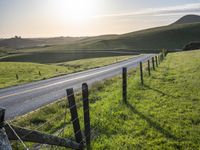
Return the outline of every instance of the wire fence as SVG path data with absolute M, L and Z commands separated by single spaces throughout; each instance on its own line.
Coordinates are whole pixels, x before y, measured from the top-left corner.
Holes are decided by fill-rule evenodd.
M 33 128 L 31 128 L 30 132 L 22 136 L 19 135 L 11 125 L 12 122 L 6 122 L 6 123 L 14 133 L 18 140 L 12 143 L 11 142 L 11 146 L 17 148 L 15 149 L 20 149 L 20 145 L 25 149 L 27 150 L 32 149 L 41 149 L 45 148 L 52 149 L 56 149 L 60 147 L 58 146 L 54 146 L 46 144 L 29 144 L 31 143 L 26 144 L 22 139 L 26 138 L 27 137 L 36 131 L 38 131 L 45 132 L 44 127 L 46 126 L 48 127 L 50 123 L 55 123 L 59 122 L 59 127 L 57 124 L 56 131 L 53 133 L 49 133 L 51 134 L 58 137 L 62 137 L 66 138 L 67 137 L 72 140 L 82 145 L 80 148 L 81 149 L 85 146 L 89 147 L 90 145 L 90 141 L 91 141 L 99 135 L 96 133 L 98 129 L 98 126 L 90 127 L 90 119 L 90 115 L 89 118 L 85 115 L 89 115 L 89 113 L 90 109 L 88 105 L 87 109 L 87 101 L 89 105 L 88 90 L 88 86 L 84 87 L 82 85 L 82 89 L 74 92 L 72 88 L 71 94 L 67 91 L 66 99 L 59 102 L 57 102 L 53 105 L 58 105 L 59 111 L 60 112 L 62 112 L 57 114 L 57 113 L 52 116 L 54 117 L 49 118 L 42 123 Z M 151 59 L 151 58 L 140 63 L 140 71 L 141 81 L 143 85 L 143 72 L 144 70 L 148 70 L 150 76 L 150 63 L 152 63 L 152 67 L 158 66 L 158 65 L 164 58 L 164 54 L 162 53 L 157 56 L 152 57 L 156 59 Z M 81 121 L 81 123 L 84 119 L 84 126 L 86 128 L 80 127 L 79 118 Z M 127 88 L 123 88 L 122 92 L 123 92 L 123 97 L 127 95 L 127 94 L 128 93 L 123 90 L 127 90 Z M 78 100 L 75 100 L 75 96 L 80 96 L 81 91 L 82 93 L 83 98 L 79 98 Z M 124 76 L 123 74 L 123 80 L 128 77 L 126 73 Z M 81 112 L 81 108 L 83 108 L 83 116 Z M 123 83 L 123 86 L 127 86 L 127 85 Z M 84 94 L 86 94 L 86 98 L 84 98 Z M 85 121 L 87 118 L 89 119 L 88 121 Z M 71 130 L 71 131 L 67 130 L 67 128 Z M 74 133 L 72 130 L 73 127 Z M 81 125 L 83 126 L 83 122 Z M 156 62 L 151 62 L 154 61 Z M 68 104 L 67 102 L 68 99 Z

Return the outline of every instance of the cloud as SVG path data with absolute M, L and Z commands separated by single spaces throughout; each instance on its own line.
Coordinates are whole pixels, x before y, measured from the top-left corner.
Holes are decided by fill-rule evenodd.
M 132 12 L 124 13 L 109 14 L 105 15 L 95 16 L 95 18 L 99 18 L 112 17 L 121 17 L 130 16 L 147 15 L 154 15 L 158 16 L 167 15 L 175 15 L 187 13 L 200 13 L 200 3 L 194 3 L 190 4 L 187 4 L 175 6 L 159 8 L 149 8 L 142 10 Z

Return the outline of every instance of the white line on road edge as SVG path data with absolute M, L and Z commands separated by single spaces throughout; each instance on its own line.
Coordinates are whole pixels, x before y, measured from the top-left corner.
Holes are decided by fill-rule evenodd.
M 133 63 L 137 63 L 139 62 L 134 62 L 137 60 L 132 60 L 134 61 L 118 66 L 114 67 L 110 69 L 103 70 L 98 72 L 86 75 L 78 77 L 77 77 L 70 79 L 58 82 L 47 85 L 32 89 L 23 91 L 21 92 L 15 93 L 8 95 L 0 97 L 0 99 L 7 98 L 9 97 L 18 95 L 27 93 L 32 92 L 34 91 L 43 89 L 49 87 L 65 83 L 71 81 L 80 79 L 92 76 L 106 72 L 111 71 L 109 70 L 114 70 L 118 68 L 126 66 Z

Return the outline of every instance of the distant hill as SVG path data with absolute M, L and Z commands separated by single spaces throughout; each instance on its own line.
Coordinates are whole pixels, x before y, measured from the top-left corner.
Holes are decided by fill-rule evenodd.
M 121 35 L 113 39 L 105 40 L 103 40 L 90 44 L 81 45 L 83 49 L 96 49 L 100 50 L 105 49 L 120 50 L 142 50 L 149 51 L 161 49 L 163 48 L 175 50 L 176 49 L 181 49 L 188 43 L 192 41 L 200 41 L 200 23 L 193 23 L 191 24 L 174 24 L 172 25 L 155 28 L 139 31 Z
M 19 49 L 17 48 L 31 47 L 35 45 L 39 45 L 40 44 L 35 41 L 30 39 L 22 39 L 18 37 L 14 37 L 16 38 L 6 39 L 0 40 L 0 47 L 5 47 L 14 48 Z
M 76 41 L 84 38 L 74 37 L 63 37 L 47 38 L 25 38 L 13 37 L 15 38 L 4 39 L 0 39 L 0 47 L 6 47 L 16 49 L 26 48 L 35 47 L 43 47 L 55 45 L 67 44 L 76 42 Z
M 105 35 L 89 37 L 66 37 L 44 38 L 36 38 L 28 39 L 16 38 L 6 39 L 0 40 L 0 47 L 16 48 L 16 49 L 33 47 L 36 48 L 32 51 L 39 49 L 36 47 L 40 47 L 39 51 L 55 50 L 56 51 L 63 50 L 67 51 L 68 50 L 129 50 L 140 51 L 142 50 L 146 52 L 158 51 L 160 49 L 164 48 L 174 50 L 181 50 L 187 44 L 194 41 L 200 41 L 200 16 L 194 15 L 188 15 L 183 17 L 171 25 L 160 27 L 143 30 L 129 33 L 120 35 Z
M 187 15 L 185 16 L 184 16 L 175 22 L 174 24 L 181 24 L 194 23 L 200 23 L 200 16 L 196 15 Z
M 16 49 L 31 48 L 43 47 L 59 45 L 70 45 L 85 44 L 85 43 L 89 44 L 95 42 L 97 42 L 104 39 L 104 40 L 111 39 L 115 38 L 117 35 L 113 34 L 114 35 L 110 34 L 112 35 L 103 35 L 91 37 L 62 37 L 44 38 L 23 38 L 17 37 L 6 39 L 0 39 L 0 47 L 4 47 Z

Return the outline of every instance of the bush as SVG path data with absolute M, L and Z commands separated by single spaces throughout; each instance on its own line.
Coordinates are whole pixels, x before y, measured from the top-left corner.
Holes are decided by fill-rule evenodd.
M 189 50 L 193 50 L 200 49 L 200 42 L 193 42 L 188 44 L 182 49 L 185 51 Z

